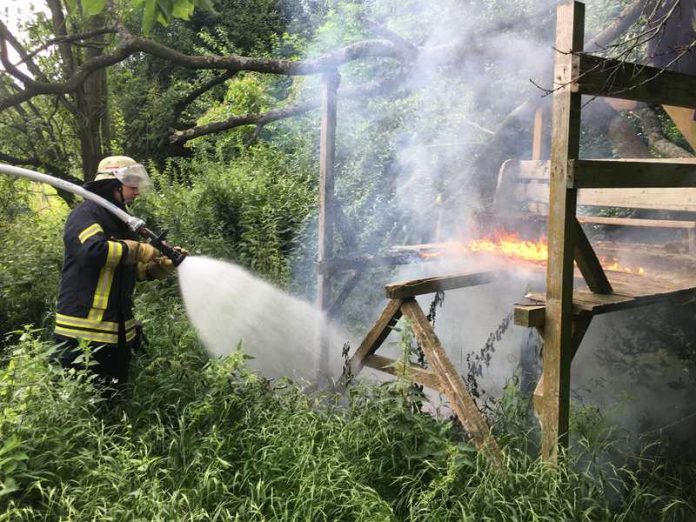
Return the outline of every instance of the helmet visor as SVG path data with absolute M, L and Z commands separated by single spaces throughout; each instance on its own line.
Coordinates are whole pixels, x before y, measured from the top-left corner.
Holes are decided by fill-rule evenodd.
M 149 188 L 152 184 L 151 180 L 144 166 L 140 164 L 136 164 L 120 168 L 113 171 L 114 175 L 123 185 L 135 188 L 144 189 Z

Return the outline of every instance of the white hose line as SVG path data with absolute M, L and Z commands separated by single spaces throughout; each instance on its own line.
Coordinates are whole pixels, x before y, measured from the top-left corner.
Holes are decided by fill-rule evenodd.
M 143 220 L 129 214 L 114 204 L 99 196 L 98 195 L 70 182 L 45 174 L 22 168 L 4 164 L 0 164 L 0 172 L 8 175 L 26 178 L 36 182 L 40 182 L 48 184 L 58 189 L 64 190 L 92 201 L 100 205 L 110 211 L 127 224 L 132 231 L 136 231 L 145 224 Z

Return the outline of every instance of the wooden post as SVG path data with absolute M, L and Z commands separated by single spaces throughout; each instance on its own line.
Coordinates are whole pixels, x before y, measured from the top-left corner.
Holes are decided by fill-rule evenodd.
M 548 235 L 548 255 L 543 359 L 544 385 L 541 418 L 543 432 L 542 455 L 546 460 L 557 461 L 559 445 L 566 446 L 568 441 L 570 390 L 570 365 L 572 358 L 572 309 L 577 190 L 568 187 L 568 164 L 570 159 L 577 159 L 579 154 L 580 118 L 581 99 L 579 94 L 572 92 L 571 85 L 577 62 L 574 52 L 582 51 L 584 32 L 584 5 L 579 2 L 571 2 L 557 7 L 556 58 L 555 56 L 550 188 Z
M 540 107 L 535 111 L 534 120 L 532 146 L 532 160 L 541 160 L 542 158 L 543 123 L 543 114 L 544 110 L 543 107 Z
M 337 106 L 337 91 L 339 83 L 339 74 L 334 71 L 325 74 L 322 79 L 322 99 L 321 103 L 322 113 L 320 140 L 320 169 L 317 268 L 317 291 L 316 296 L 317 306 L 324 314 L 328 310 L 331 300 L 330 272 L 327 268 L 327 263 L 332 257 L 334 214 L 334 177 L 335 141 Z M 318 327 L 317 338 L 319 377 L 328 373 L 328 355 L 330 347 L 327 333 L 322 322 Z

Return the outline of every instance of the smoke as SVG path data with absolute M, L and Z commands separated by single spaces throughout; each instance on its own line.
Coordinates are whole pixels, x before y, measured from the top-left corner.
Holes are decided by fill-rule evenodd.
M 337 140 L 336 196 L 358 235 L 361 252 L 349 252 L 337 241 L 334 253 L 338 257 L 387 254 L 390 246 L 452 240 L 465 242 L 478 234 L 475 215 L 487 206 L 491 196 L 475 187 L 494 187 L 501 158 L 531 159 L 533 111 L 524 113 L 508 131 L 508 139 L 496 149 L 489 146 L 502 120 L 526 102 L 539 103 L 544 93 L 535 84 L 550 88 L 555 30 L 555 8 L 559 1 L 477 2 L 414 0 L 376 0 L 337 8 L 309 55 L 314 55 L 360 38 L 377 37 L 366 18 L 416 45 L 421 51 L 413 63 L 397 65 L 385 60 L 359 62 L 341 67 L 341 89 L 399 74 L 404 77 L 398 89 L 388 89 L 371 99 L 353 100 L 339 97 Z M 683 392 L 656 397 L 646 385 L 644 393 L 625 393 L 641 385 L 628 378 L 612 380 L 608 387 L 598 387 L 596 379 L 606 379 L 617 362 L 601 358 L 622 343 L 627 351 L 647 350 L 647 364 L 655 347 L 635 344 L 637 340 L 615 335 L 617 320 L 630 325 L 630 314 L 609 315 L 594 322 L 573 367 L 574 397 L 579 401 L 603 406 L 625 402 L 625 408 L 611 408 L 630 428 L 638 430 L 635 420 L 652 415 L 655 423 L 666 421 L 674 411 L 658 407 L 664 399 L 683 403 Z M 467 355 L 476 354 L 528 289 L 543 290 L 544 273 L 524 273 L 506 266 L 501 282 L 448 292 L 437 319 L 436 331 L 454 364 L 465 374 Z M 388 282 L 467 271 L 490 270 L 493 260 L 452 258 L 433 263 L 367 270 L 345 307 L 341 318 L 360 339 L 385 305 L 382 287 Z M 512 376 L 519 373 L 520 357 L 529 359 L 529 329 L 509 326 L 497 342 L 489 366 L 483 369 L 482 387 L 494 397 Z M 595 0 L 587 3 L 587 35 L 597 33 L 622 9 L 622 2 Z M 582 144 L 585 157 L 605 157 L 613 153 L 594 128 L 586 127 Z M 397 334 L 392 334 L 379 353 L 397 355 Z M 664 370 L 673 373 L 680 360 L 658 348 L 669 361 Z M 426 311 L 433 296 L 424 296 L 418 300 Z M 491 154 L 493 168 L 483 169 L 485 154 Z M 306 83 L 307 96 L 316 95 L 316 84 Z M 338 293 L 341 279 L 338 274 L 333 282 Z M 542 150 L 548 151 L 548 140 Z

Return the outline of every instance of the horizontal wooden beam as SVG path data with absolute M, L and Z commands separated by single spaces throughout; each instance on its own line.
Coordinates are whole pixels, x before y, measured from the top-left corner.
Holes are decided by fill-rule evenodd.
M 580 159 L 569 160 L 569 187 L 580 189 L 623 188 L 659 188 L 682 187 L 696 187 L 696 158 L 672 158 L 668 159 L 637 159 L 633 160 L 615 159 L 598 160 Z
M 504 214 L 517 209 L 543 215 L 548 215 L 549 189 L 549 161 L 530 161 L 508 160 L 503 164 L 499 177 L 495 203 L 497 212 Z M 643 188 L 629 188 L 617 190 L 607 188 L 597 189 L 581 189 L 578 193 L 578 205 L 599 207 L 604 206 L 675 211 L 696 211 L 696 188 L 670 187 L 647 190 Z
M 575 59 L 579 65 L 578 74 L 571 87 L 573 92 L 587 95 L 604 96 L 645 102 L 651 104 L 669 105 L 696 109 L 696 76 L 633 63 L 599 57 L 579 52 Z
M 434 372 L 417 366 L 409 365 L 404 366 L 402 361 L 392 359 L 375 354 L 368 357 L 363 361 L 363 365 L 394 376 L 404 376 L 417 383 L 437 391 L 442 392 L 439 378 Z
M 386 285 L 385 288 L 386 297 L 393 299 L 401 299 L 414 296 L 442 291 L 479 285 L 489 283 L 496 279 L 498 274 L 495 272 L 477 272 L 476 273 L 442 276 L 418 279 Z
M 582 216 L 577 216 L 578 221 L 583 224 L 618 226 L 625 226 L 645 228 L 663 228 L 684 229 L 689 230 L 696 229 L 696 221 L 661 220 L 657 219 L 632 218 L 620 217 L 590 216 L 584 215 Z

